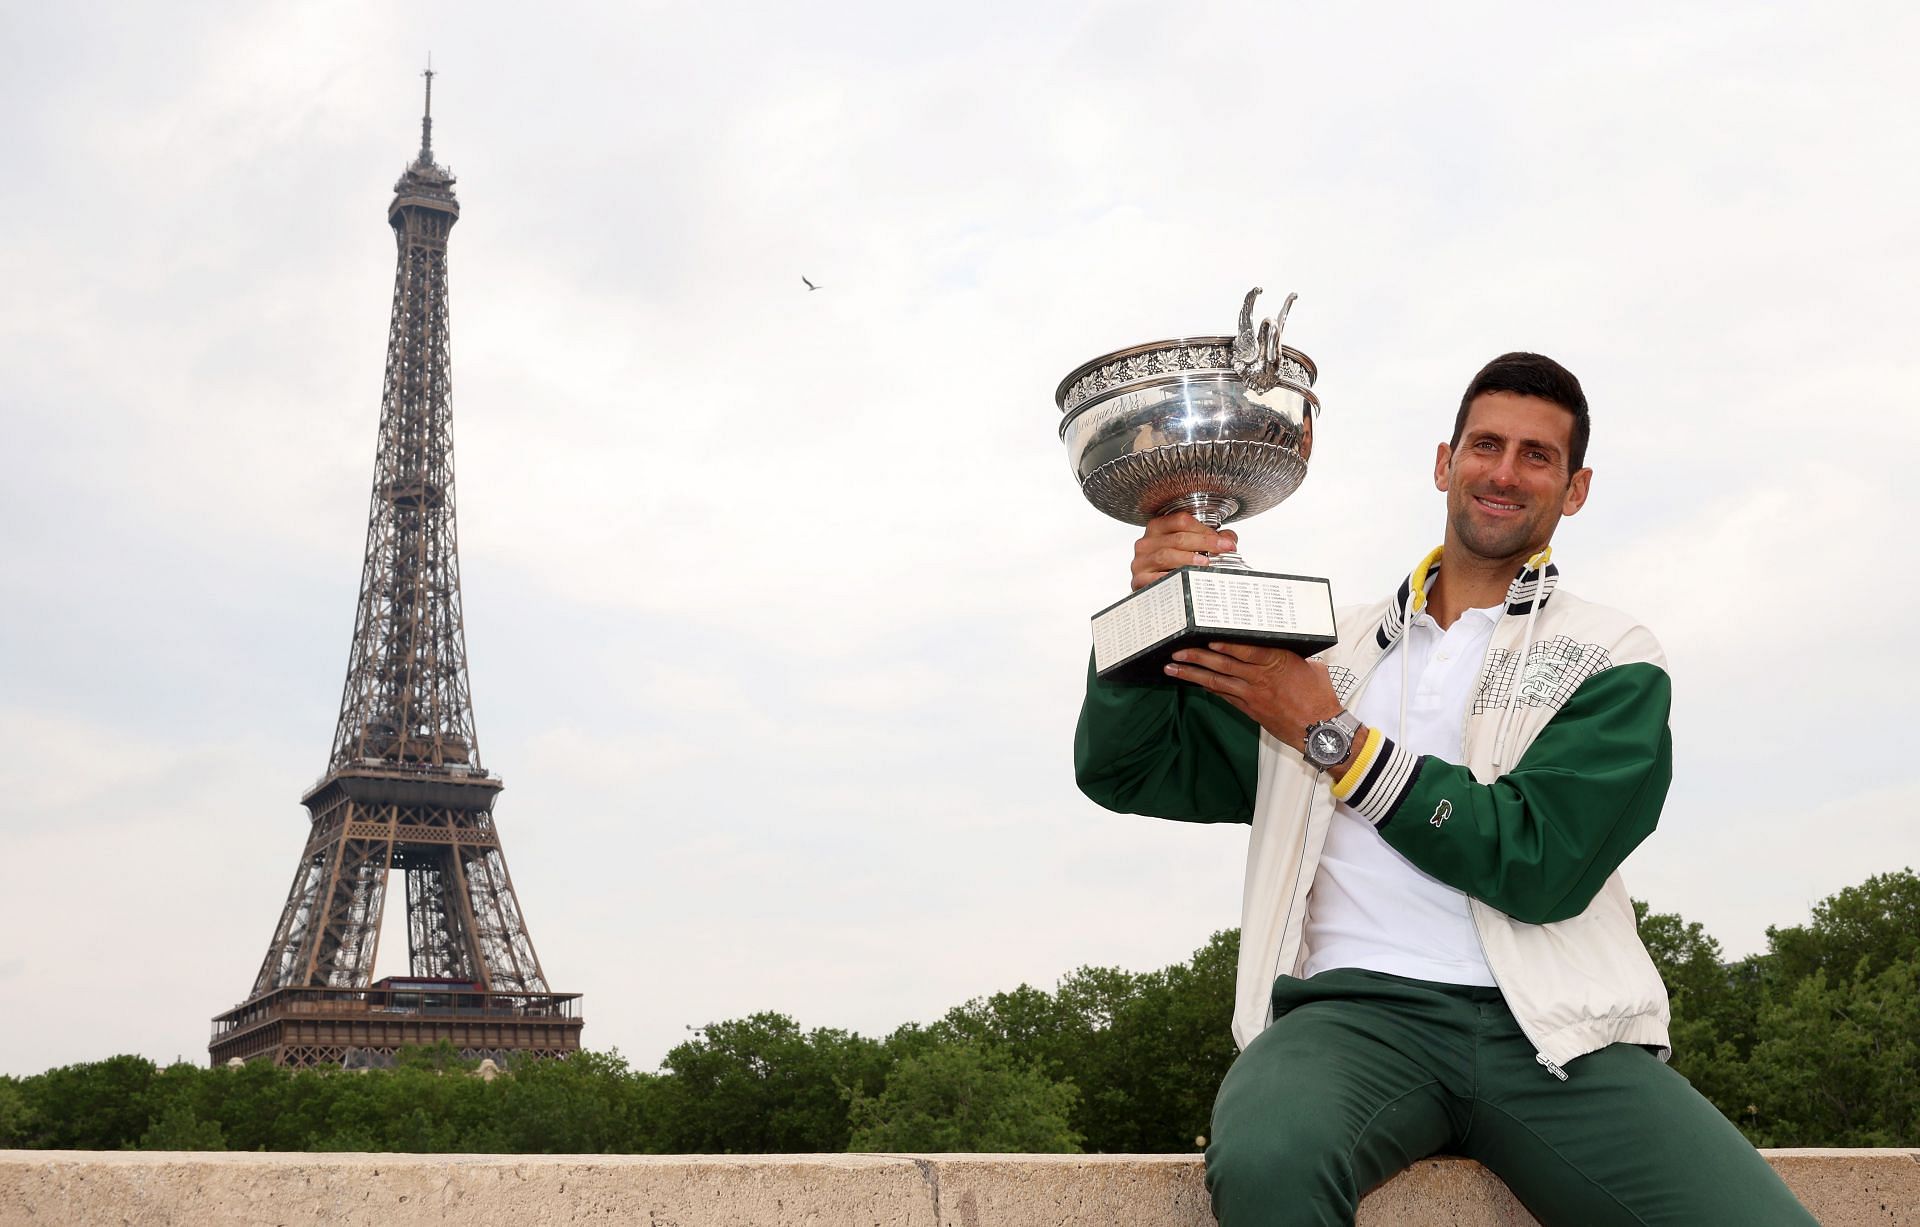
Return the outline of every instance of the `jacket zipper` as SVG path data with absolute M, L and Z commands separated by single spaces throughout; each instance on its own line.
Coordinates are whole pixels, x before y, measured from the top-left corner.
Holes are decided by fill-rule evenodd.
M 1357 679 L 1346 697 L 1342 699 L 1343 707 L 1349 707 L 1356 700 L 1388 653 L 1383 651 Z M 1286 889 L 1290 913 L 1298 894 L 1300 882 L 1306 871 L 1305 847 L 1303 843 L 1300 867 Z M 1322 786 L 1332 788 L 1323 771 L 1320 778 L 1306 796 L 1307 820 L 1310 824 L 1312 808 Z M 1281 974 L 1292 975 L 1298 963 L 1299 946 L 1296 942 L 1293 959 L 1289 962 L 1285 960 L 1277 960 L 1271 979 Z M 1271 1025 L 1271 1007 L 1269 1003 L 1267 1024 Z M 1281 940 L 1284 947 L 1286 936 L 1283 932 Z M 1304 916 L 1301 921 L 1302 933 L 1304 929 Z M 1283 974 L 1281 963 L 1287 964 Z M 1303 840 L 1307 834 L 1303 829 Z
M 1517 1012 L 1513 1011 L 1509 1002 L 1509 1012 L 1526 1038 L 1536 1049 L 1536 1063 L 1561 1082 L 1569 1081 L 1569 1076 L 1564 1069 L 1549 1058 Z M 1468 895 L 1468 911 L 1476 937 L 1489 971 L 1505 1001 L 1508 995 L 1487 949 L 1476 906 L 1479 902 Z M 1463 764 L 1471 760 L 1467 744 L 1473 716 L 1469 713 L 1467 720 L 1463 722 L 1461 753 Z M 1484 682 L 1487 664 L 1498 629 L 1496 625 L 1496 634 L 1489 637 L 1487 646 L 1483 653 L 1478 680 Z M 1520 668 L 1524 668 L 1524 661 L 1516 662 L 1516 682 Z
M 1526 1038 L 1536 1049 L 1536 1063 L 1544 1067 L 1549 1073 L 1562 1082 L 1568 1081 L 1569 1077 L 1563 1068 L 1554 1062 L 1541 1050 L 1541 1046 L 1509 1003 L 1509 1012 Z M 1488 952 L 1475 906 L 1478 901 L 1469 896 L 1468 910 L 1475 934 L 1490 973 L 1505 1000 L 1506 990 Z

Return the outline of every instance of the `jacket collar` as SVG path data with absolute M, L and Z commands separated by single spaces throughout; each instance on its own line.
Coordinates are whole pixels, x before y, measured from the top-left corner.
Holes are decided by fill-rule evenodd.
M 1412 614 L 1425 609 L 1431 587 L 1442 563 L 1442 547 L 1436 547 L 1419 561 L 1399 587 L 1375 633 L 1376 644 L 1383 650 L 1392 646 L 1404 631 Z M 1504 612 L 1509 615 L 1524 615 L 1547 605 L 1558 582 L 1559 568 L 1551 562 L 1551 550 L 1549 546 L 1527 560 L 1518 571 L 1509 585 Z

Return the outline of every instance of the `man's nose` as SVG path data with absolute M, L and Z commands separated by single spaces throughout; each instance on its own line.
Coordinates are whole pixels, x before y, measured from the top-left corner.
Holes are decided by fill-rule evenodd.
M 1497 484 L 1509 487 L 1517 484 L 1519 469 L 1517 449 L 1510 448 L 1503 451 L 1495 468 L 1490 474 L 1490 478 Z

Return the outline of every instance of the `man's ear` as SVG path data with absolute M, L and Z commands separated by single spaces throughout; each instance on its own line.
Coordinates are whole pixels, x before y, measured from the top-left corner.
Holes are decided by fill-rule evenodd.
M 1449 444 L 1443 442 L 1437 445 L 1435 463 L 1434 482 L 1436 489 L 1445 493 L 1449 488 L 1448 482 L 1451 451 Z
M 1570 516 L 1576 514 L 1585 503 L 1589 495 L 1592 472 L 1591 468 L 1583 468 L 1572 474 L 1563 502 L 1562 516 Z

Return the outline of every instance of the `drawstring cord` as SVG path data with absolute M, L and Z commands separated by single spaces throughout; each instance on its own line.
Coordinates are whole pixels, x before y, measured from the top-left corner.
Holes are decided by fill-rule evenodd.
M 1529 559 L 1516 579 L 1517 585 L 1529 574 L 1533 575 L 1533 589 L 1523 627 L 1523 635 L 1507 697 L 1493 740 L 1492 766 L 1496 775 L 1511 769 L 1513 764 L 1509 759 L 1512 739 L 1517 735 L 1517 712 L 1528 659 L 1535 636 L 1535 623 L 1545 596 L 1547 567 L 1552 552 L 1549 546 Z M 1439 561 L 1440 550 L 1436 548 L 1414 570 L 1399 638 L 1403 639 L 1411 634 L 1414 618 L 1424 611 L 1427 601 L 1428 578 Z M 1397 740 L 1405 742 L 1410 672 L 1408 645 L 1397 640 L 1394 645 L 1400 648 L 1400 677 Z
M 1544 598 L 1546 578 L 1545 569 L 1551 555 L 1550 547 L 1530 558 L 1521 574 L 1534 573 L 1534 591 L 1530 599 L 1524 627 L 1522 644 L 1516 660 L 1508 697 L 1495 737 L 1492 764 L 1495 775 L 1503 774 L 1514 765 L 1508 758 L 1510 739 L 1516 729 L 1514 718 L 1518 705 L 1530 650 L 1534 639 L 1535 621 Z
M 1404 640 L 1410 637 L 1414 617 L 1424 610 L 1427 602 L 1427 586 L 1433 570 L 1441 560 L 1442 548 L 1437 547 L 1418 563 L 1411 579 L 1408 605 L 1401 628 L 1400 657 L 1400 678 L 1397 740 L 1403 744 L 1406 740 L 1406 719 L 1409 685 L 1409 646 Z
M 1399 648 L 1400 664 L 1400 675 L 1398 728 L 1396 734 L 1397 741 L 1404 744 L 1406 740 L 1406 727 L 1407 697 L 1409 677 L 1409 645 L 1406 641 L 1411 637 L 1415 612 L 1410 607 L 1405 624 L 1402 629 L 1402 640 L 1395 645 Z M 1418 602 L 1418 595 L 1413 599 Z

